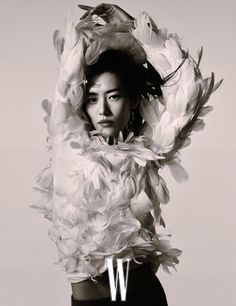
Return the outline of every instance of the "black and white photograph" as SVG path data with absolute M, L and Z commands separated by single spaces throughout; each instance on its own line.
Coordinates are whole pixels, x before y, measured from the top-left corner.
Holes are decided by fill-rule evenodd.
M 0 277 L 0 306 L 123 306 L 236 306 L 235 284 L 236 280 L 235 197 L 236 186 L 235 87 L 236 55 L 234 1 L 193 0 L 99 1 L 59 1 L 11 0 L 0 3 L 0 31 L 3 43 L 0 49 L 1 144 L 1 192 L 0 221 L 1 244 Z

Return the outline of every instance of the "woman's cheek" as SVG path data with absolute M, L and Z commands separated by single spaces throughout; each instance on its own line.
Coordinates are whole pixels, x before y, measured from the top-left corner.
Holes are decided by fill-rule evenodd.
M 96 124 L 98 120 L 97 119 L 98 113 L 96 104 L 92 105 L 91 105 L 87 107 L 87 112 L 88 116 L 91 121 L 93 125 L 97 125 Z
M 124 103 L 121 108 L 120 111 L 120 116 L 119 120 L 122 126 L 122 128 L 123 128 L 127 125 L 130 118 L 131 112 L 130 108 L 130 104 L 129 101 L 124 101 Z

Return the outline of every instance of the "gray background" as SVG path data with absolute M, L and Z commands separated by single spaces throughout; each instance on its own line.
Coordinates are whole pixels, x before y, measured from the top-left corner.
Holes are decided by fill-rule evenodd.
M 174 234 L 173 244 L 184 250 L 177 272 L 169 275 L 160 270 L 158 274 L 165 288 L 170 306 L 232 306 L 236 305 L 236 251 L 235 234 L 236 230 L 235 213 L 235 173 L 236 169 L 235 154 L 236 149 L 234 119 L 236 110 L 235 95 L 235 58 L 236 54 L 235 41 L 235 2 L 228 0 L 220 1 L 205 0 L 113 1 L 135 16 L 144 10 L 150 13 L 160 27 L 167 27 L 170 32 L 176 32 L 183 38 L 192 55 L 201 46 L 205 47 L 201 69 L 205 77 L 215 70 L 218 79 L 224 77 L 224 83 L 211 99 L 211 103 L 216 109 L 208 115 L 206 130 L 193 135 L 191 146 L 182 152 L 182 161 L 190 176 L 189 182 L 182 184 L 175 183 L 166 170 L 164 174 L 171 194 L 171 202 L 163 209 L 167 224 Z M 45 166 L 46 156 L 46 128 L 42 119 L 44 115 L 40 105 L 42 98 L 52 98 L 57 74 L 57 59 L 52 44 L 52 34 L 55 28 L 63 28 L 65 17 L 69 10 L 73 10 L 78 17 L 82 12 L 76 8 L 77 1 L 72 0 L 62 1 L 54 0 L 42 1 L 30 0 L 14 1 L 1 1 L 0 16 L 1 23 L 0 72 L 1 102 L 0 125 L 1 137 L 0 146 L 1 162 L 0 181 L 1 196 L 0 203 L 0 305 L 5 306 L 63 306 L 70 305 L 70 287 L 61 268 L 53 265 L 54 248 L 47 235 L 47 221 L 32 211 L 29 207 L 33 198 L 31 188 L 34 178 L 41 168 Z M 86 0 L 87 5 L 95 5 L 99 2 Z

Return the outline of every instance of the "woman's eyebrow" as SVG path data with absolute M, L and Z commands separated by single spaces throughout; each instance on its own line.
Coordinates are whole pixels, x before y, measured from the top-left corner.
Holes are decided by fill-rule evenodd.
M 107 93 L 108 93 L 116 91 L 122 91 L 118 88 L 112 88 L 114 89 L 110 89 L 106 91 L 104 92 Z
M 119 92 L 122 90 L 119 88 L 112 88 L 114 89 L 110 89 L 106 91 L 105 90 L 105 94 L 106 94 L 117 91 Z M 94 93 L 93 89 L 91 89 L 88 91 L 88 95 L 97 95 L 99 94 L 95 91 Z

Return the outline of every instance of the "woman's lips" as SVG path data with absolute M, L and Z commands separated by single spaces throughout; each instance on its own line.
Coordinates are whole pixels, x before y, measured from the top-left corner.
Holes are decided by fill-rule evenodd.
M 98 122 L 99 125 L 103 127 L 108 127 L 112 126 L 114 122 L 110 120 L 102 120 Z

